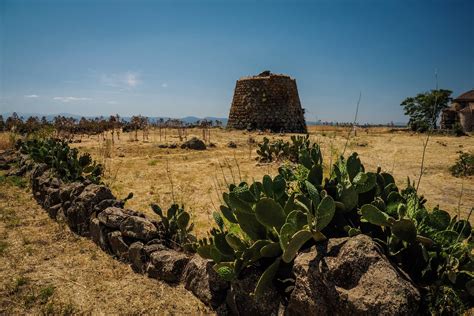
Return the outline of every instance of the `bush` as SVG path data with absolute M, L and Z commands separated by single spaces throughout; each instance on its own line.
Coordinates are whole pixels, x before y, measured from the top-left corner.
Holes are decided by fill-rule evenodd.
M 474 154 L 462 152 L 463 151 L 459 151 L 459 156 L 454 165 L 450 167 L 451 174 L 456 177 L 465 177 L 474 175 Z

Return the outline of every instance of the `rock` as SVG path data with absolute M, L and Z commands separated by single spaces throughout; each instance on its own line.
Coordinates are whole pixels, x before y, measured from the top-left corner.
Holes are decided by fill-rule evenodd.
M 108 251 L 110 247 L 109 246 L 107 235 L 110 231 L 103 225 L 100 222 L 97 218 L 93 218 L 90 222 L 90 228 L 89 228 L 92 241 L 98 245 L 102 250 L 107 251 Z
M 150 257 L 152 253 L 156 252 L 157 251 L 166 250 L 170 249 L 163 245 L 160 240 L 160 243 L 155 243 L 149 244 L 149 243 L 143 248 L 145 253 L 148 257 Z
M 118 157 L 122 158 L 125 157 L 125 154 L 122 152 L 121 151 L 118 155 Z
M 347 238 L 331 239 L 308 252 L 299 254 L 295 260 L 294 271 L 296 278 L 295 288 L 292 292 L 286 312 L 290 315 L 326 315 L 330 314 L 339 315 L 414 315 L 418 313 L 420 298 L 420 294 L 413 284 L 398 272 L 381 252 L 376 243 L 369 237 L 365 235 L 359 235 L 355 237 Z
M 205 150 L 206 148 L 206 147 L 205 143 L 201 140 L 195 137 L 194 137 L 189 140 L 185 142 L 181 145 L 181 149 L 186 149 L 201 150 Z
M 49 184 L 50 180 L 53 178 L 53 174 L 51 170 L 43 169 L 43 167 L 48 167 L 44 164 L 40 165 L 33 171 L 31 179 L 31 185 L 32 191 L 36 200 L 41 204 L 43 203 L 47 193 L 46 190 L 50 187 Z
M 190 259 L 189 257 L 182 253 L 169 249 L 171 250 L 163 250 L 157 251 L 151 254 L 151 264 L 147 267 L 147 272 L 150 277 L 172 283 L 176 283 L 180 281 L 182 276 L 183 271 Z
M 84 188 L 84 186 L 79 182 L 75 182 L 71 183 L 65 184 L 60 187 L 60 191 L 59 196 L 62 202 L 70 201 L 80 194 Z M 76 195 L 72 195 L 73 191 Z
M 122 210 L 122 209 L 115 207 L 108 207 L 97 215 L 97 217 L 101 223 L 108 227 L 112 228 L 119 229 L 121 224 L 129 215 L 125 214 Z
M 135 242 L 130 245 L 128 252 L 128 255 L 131 266 L 133 270 L 139 273 L 144 273 L 145 271 L 146 264 L 147 260 L 145 251 L 144 250 L 144 244 L 141 242 Z
M 237 144 L 235 142 L 231 141 L 227 144 L 227 147 L 232 148 L 237 148 Z
M 89 184 L 83 190 L 80 195 L 75 198 L 66 212 L 67 222 L 71 230 L 82 236 L 89 236 L 89 226 L 92 215 L 97 209 L 93 209 L 103 200 L 110 199 L 115 199 L 109 188 L 103 185 Z
M 213 269 L 213 263 L 209 260 L 203 259 L 197 255 L 194 255 L 187 265 L 183 274 L 183 280 L 185 288 L 190 291 L 204 303 L 212 308 L 216 308 L 222 304 L 226 297 L 229 286 L 229 282 L 224 281 Z
M 124 203 L 122 200 L 118 200 L 114 198 L 112 199 L 106 199 L 101 201 L 96 205 L 93 208 L 94 212 L 97 214 L 98 214 L 107 208 L 112 207 L 122 209 L 124 205 Z
M 53 206 L 47 208 L 47 212 L 51 219 L 56 219 L 58 213 L 61 209 L 62 205 L 60 203 Z
M 257 283 L 262 273 L 262 272 L 254 267 L 250 267 L 241 272 L 241 278 L 231 281 L 231 286 L 226 298 L 227 305 L 232 313 L 232 314 L 237 315 L 277 315 L 279 309 L 281 297 L 273 285 L 268 288 L 263 295 L 257 300 L 250 294 L 254 292 Z
M 59 188 L 50 187 L 46 189 L 46 193 L 43 204 L 43 207 L 48 210 L 51 207 L 61 203 L 60 195 L 60 191 Z M 51 218 L 55 218 L 55 215 L 54 217 Z
M 111 249 L 113 254 L 114 254 L 119 258 L 123 260 L 128 260 L 128 254 L 129 248 L 128 246 L 123 239 L 120 231 L 115 231 L 108 234 L 108 238 L 110 246 Z
M 129 216 L 122 222 L 120 226 L 120 230 L 124 236 L 133 238 L 145 241 L 151 240 L 158 235 L 157 229 L 153 223 L 146 219 L 141 217 L 135 216 Z

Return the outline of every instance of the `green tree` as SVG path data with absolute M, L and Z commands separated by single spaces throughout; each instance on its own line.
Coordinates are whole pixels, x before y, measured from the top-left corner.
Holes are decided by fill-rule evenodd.
M 437 121 L 440 114 L 443 109 L 447 108 L 452 98 L 450 97 L 453 91 L 442 89 L 432 90 L 430 92 L 420 93 L 416 96 L 406 98 L 401 104 L 405 111 L 405 115 L 410 117 L 408 124 L 412 130 L 421 131 L 425 131 L 431 128 L 436 130 L 437 126 Z

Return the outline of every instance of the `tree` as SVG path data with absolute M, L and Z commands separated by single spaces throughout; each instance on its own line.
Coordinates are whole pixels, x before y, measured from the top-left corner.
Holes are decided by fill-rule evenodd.
M 407 98 L 399 105 L 404 106 L 405 114 L 410 117 L 408 125 L 412 130 L 419 131 L 425 131 L 429 129 L 437 129 L 437 121 L 440 114 L 443 109 L 447 108 L 452 98 L 450 97 L 453 91 L 442 89 L 437 90 L 431 90 L 430 92 L 420 93 L 416 96 Z
M 2 115 L 0 115 L 0 132 L 5 130 L 5 124 L 4 119 Z

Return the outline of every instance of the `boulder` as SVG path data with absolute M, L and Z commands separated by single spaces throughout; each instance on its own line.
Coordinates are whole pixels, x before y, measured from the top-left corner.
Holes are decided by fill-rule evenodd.
M 112 253 L 118 257 L 120 259 L 127 261 L 128 259 L 128 255 L 129 247 L 124 240 L 120 231 L 114 231 L 108 234 L 108 239 Z
M 61 210 L 62 206 L 60 203 L 55 205 L 47 207 L 47 212 L 51 219 L 56 219 L 59 211 Z
M 144 251 L 147 256 L 150 257 L 152 253 L 156 252 L 157 251 L 166 250 L 170 249 L 161 243 L 161 239 L 158 243 L 157 241 L 156 243 L 156 238 L 148 243 L 143 248 Z M 149 243 L 152 242 L 154 243 Z M 155 242 L 153 242 L 154 240 Z
M 107 207 L 107 208 L 98 214 L 97 217 L 100 222 L 106 226 L 112 228 L 119 229 L 121 224 L 129 215 L 125 214 L 122 209 L 115 207 Z
M 150 240 L 157 236 L 158 232 L 156 226 L 150 221 L 145 218 L 140 217 L 136 216 L 129 216 L 122 222 L 120 226 L 120 230 L 124 236 L 146 241 Z
M 111 199 L 115 199 L 109 188 L 103 185 L 90 184 L 85 187 L 79 196 L 76 197 L 66 212 L 67 222 L 71 230 L 82 236 L 89 236 L 89 226 L 92 215 L 95 211 L 94 206 L 97 206 L 102 200 Z
M 115 199 L 116 198 L 111 198 L 113 199 L 106 199 L 101 201 L 96 205 L 95 205 L 93 209 L 96 214 L 98 214 L 107 208 L 112 207 L 122 209 L 124 205 L 124 201 Z
M 408 278 L 396 270 L 381 252 L 377 244 L 369 237 L 365 235 L 359 235 L 355 237 L 332 239 L 313 248 L 308 252 L 299 254 L 295 260 L 294 269 L 296 280 L 295 287 L 291 295 L 286 312 L 289 315 L 381 315 L 415 315 L 419 311 L 420 295 L 418 291 Z
M 135 242 L 130 245 L 128 252 L 128 257 L 131 264 L 132 269 L 137 272 L 140 273 L 144 273 L 146 269 L 146 265 L 147 259 L 146 254 L 144 250 L 144 244 L 141 242 Z
M 206 147 L 205 143 L 201 140 L 195 137 L 194 137 L 189 140 L 185 142 L 181 145 L 181 149 L 186 149 L 201 150 L 205 150 L 206 148 Z
M 46 194 L 44 198 L 43 207 L 48 210 L 51 207 L 61 203 L 60 194 L 60 189 L 58 188 L 50 187 L 46 189 Z M 55 215 L 54 217 L 51 218 L 55 218 Z
M 183 253 L 179 252 L 170 249 L 168 250 L 162 250 L 153 252 L 150 257 L 152 262 L 148 265 L 147 270 L 148 276 L 154 278 L 168 282 L 172 283 L 176 283 L 180 281 L 182 276 L 183 271 L 190 259 L 188 256 Z
M 183 279 L 185 288 L 190 291 L 204 303 L 212 308 L 216 308 L 222 304 L 226 297 L 229 286 L 229 282 L 224 281 L 214 270 L 212 261 L 203 259 L 196 254 L 188 263 L 183 274 Z
M 258 300 L 252 295 L 260 277 L 263 272 L 254 267 L 250 267 L 241 272 L 241 277 L 231 282 L 231 287 L 227 294 L 226 301 L 228 307 L 232 314 L 237 315 L 278 315 L 281 298 L 275 287 L 272 284 Z
M 89 227 L 90 234 L 92 241 L 98 245 L 102 250 L 107 251 L 110 249 L 107 236 L 110 231 L 102 224 L 100 222 L 97 218 L 93 218 L 90 222 L 90 229 Z
M 70 201 L 80 194 L 84 188 L 84 186 L 79 182 L 73 182 L 71 183 L 65 184 L 60 187 L 60 191 L 59 196 L 62 202 Z M 75 192 L 75 195 L 71 194 Z

